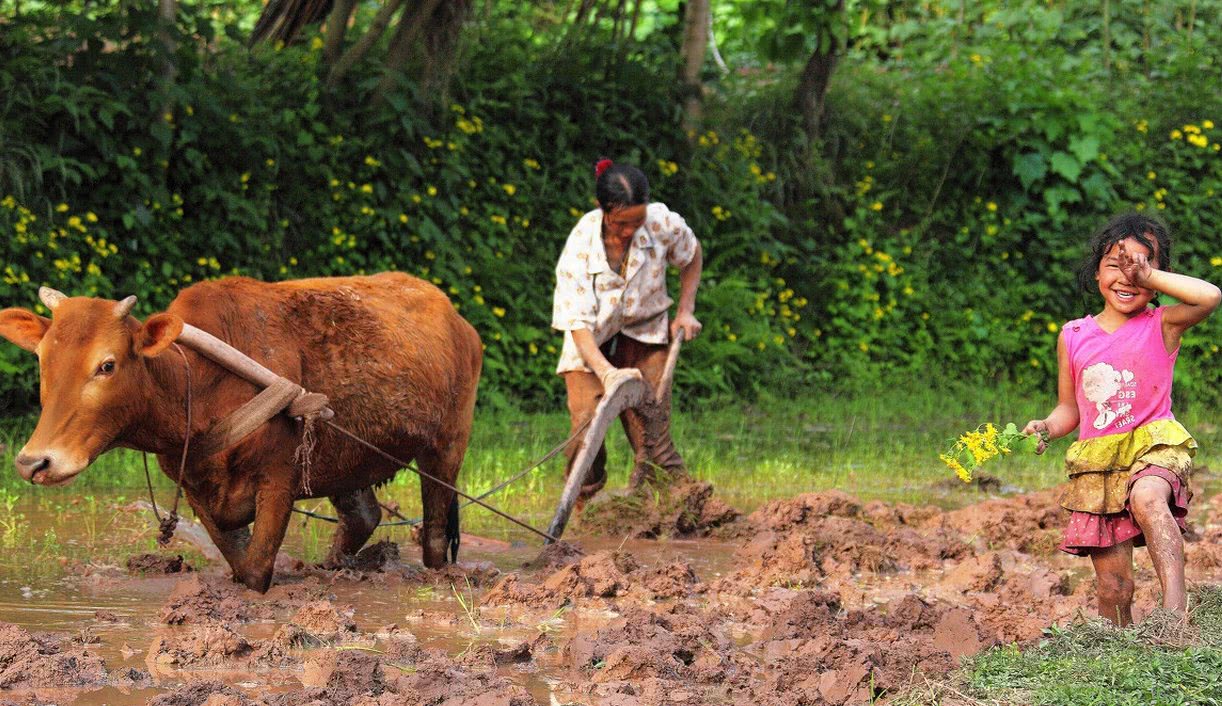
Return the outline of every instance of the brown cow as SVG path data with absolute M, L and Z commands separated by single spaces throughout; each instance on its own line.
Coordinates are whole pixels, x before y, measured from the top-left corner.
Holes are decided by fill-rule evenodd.
M 47 486 L 67 483 L 107 449 L 123 447 L 156 453 L 163 472 L 176 479 L 185 438 L 188 361 L 192 399 L 192 435 L 197 437 L 257 393 L 256 387 L 182 345 L 187 361 L 171 346 L 187 321 L 229 343 L 268 368 L 311 391 L 328 395 L 337 423 L 399 459 L 414 460 L 422 471 L 454 485 L 468 444 L 482 358 L 481 339 L 437 287 L 404 273 L 387 273 L 371 276 L 264 283 L 242 277 L 197 284 L 181 292 L 165 313 L 153 315 L 143 324 L 129 315 L 135 296 L 119 302 L 45 292 L 53 309 L 50 321 L 22 308 L 0 311 L 0 335 L 39 356 L 42 413 L 33 435 L 15 459 L 19 474 L 33 483 Z M 302 423 L 281 413 L 235 446 L 201 459 L 190 455 L 181 482 L 185 496 L 232 568 L 235 579 L 258 591 L 267 591 L 295 499 L 328 496 L 341 518 L 326 563 L 341 566 L 362 547 L 381 517 L 372 487 L 392 479 L 396 465 L 320 423 L 307 479 L 293 457 L 302 439 Z M 448 546 L 457 554 L 457 504 L 454 492 L 422 479 L 424 565 L 444 565 Z

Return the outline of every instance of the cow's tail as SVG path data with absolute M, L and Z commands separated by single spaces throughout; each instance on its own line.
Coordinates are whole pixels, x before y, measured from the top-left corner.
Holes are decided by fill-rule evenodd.
M 445 533 L 449 554 L 449 559 L 450 563 L 457 563 L 460 540 L 459 505 L 457 493 L 455 494 L 452 499 L 447 512 L 447 520 Z

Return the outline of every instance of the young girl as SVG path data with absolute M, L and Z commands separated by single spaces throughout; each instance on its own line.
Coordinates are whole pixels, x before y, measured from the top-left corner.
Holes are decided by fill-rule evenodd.
M 1222 295 L 1214 284 L 1169 271 L 1172 244 L 1166 226 L 1139 214 L 1115 217 L 1091 240 L 1090 253 L 1078 278 L 1089 291 L 1092 276 L 1105 303 L 1101 313 L 1065 323 L 1058 341 L 1058 404 L 1045 419 L 1029 421 L 1023 432 L 1056 439 L 1078 429 L 1078 440 L 1067 450 L 1066 465 L 1070 480 L 1060 504 L 1072 512 L 1060 550 L 1073 554 L 1090 556 L 1095 570 L 1099 613 L 1122 626 L 1132 622 L 1132 549 L 1146 544 L 1163 591 L 1163 608 L 1179 613 L 1186 611 L 1182 531 L 1191 493 L 1187 484 L 1197 443 L 1170 412 L 1172 375 L 1183 332 L 1211 315 Z M 1156 297 L 1162 292 L 1180 303 L 1159 307 Z

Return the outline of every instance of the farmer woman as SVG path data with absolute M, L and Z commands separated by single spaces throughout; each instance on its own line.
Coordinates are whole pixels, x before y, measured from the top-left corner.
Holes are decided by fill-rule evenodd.
M 640 169 L 602 159 L 595 165 L 597 208 L 585 214 L 571 231 L 557 266 L 552 325 L 566 334 L 557 371 L 564 376 L 573 434 L 593 416 L 599 398 L 617 376 L 640 376 L 650 390 L 649 401 L 623 413 L 623 423 L 636 458 L 629 485 L 636 488 L 645 479 L 653 480 L 655 466 L 671 474 L 685 474 L 683 461 L 672 441 L 669 429 L 670 389 L 665 390 L 660 402 L 653 402 L 653 390 L 660 384 L 667 353 L 668 340 L 681 334 L 686 341 L 698 335 L 703 325 L 694 317 L 695 297 L 702 270 L 701 246 L 683 218 L 660 203 L 649 203 L 649 183 Z M 606 484 L 606 447 L 600 447 L 579 497 L 584 502 Z M 668 264 L 680 268 L 680 292 L 675 320 L 668 323 L 668 310 L 672 303 L 665 284 Z M 581 442 L 577 439 L 566 448 L 568 476 Z

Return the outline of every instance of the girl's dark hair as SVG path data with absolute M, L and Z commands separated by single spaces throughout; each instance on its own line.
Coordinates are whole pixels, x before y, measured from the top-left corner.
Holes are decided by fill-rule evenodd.
M 1089 292 L 1094 288 L 1093 282 L 1102 260 L 1115 244 L 1129 238 L 1134 239 L 1155 254 L 1156 268 L 1165 271 L 1170 271 L 1171 255 L 1171 242 L 1169 228 L 1158 219 L 1135 213 L 1128 213 L 1114 217 L 1091 237 L 1087 255 L 1078 274 L 1079 283 L 1083 290 Z
M 643 205 L 649 203 L 649 183 L 644 173 L 636 167 L 630 165 L 615 163 L 604 165 L 605 158 L 599 160 L 595 166 L 596 174 L 595 195 L 602 209 L 607 212 L 623 207 Z M 601 166 L 603 171 L 598 171 Z

